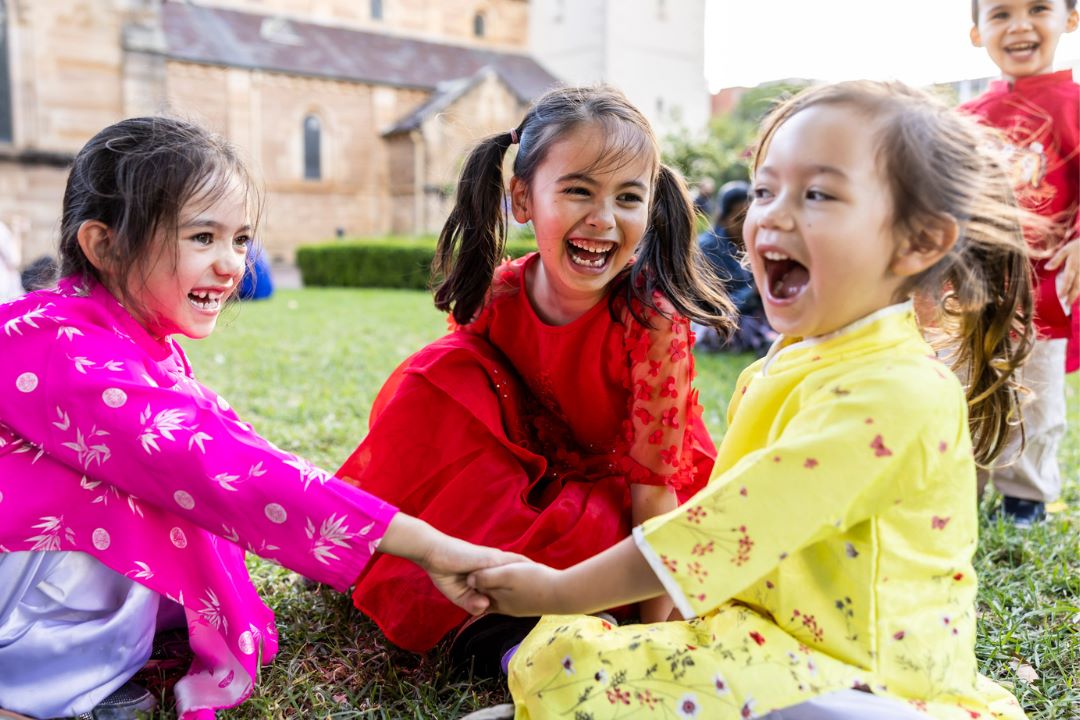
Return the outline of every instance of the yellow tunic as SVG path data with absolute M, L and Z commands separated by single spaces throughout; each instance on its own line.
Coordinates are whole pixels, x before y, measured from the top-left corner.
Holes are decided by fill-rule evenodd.
M 936 718 L 1024 718 L 1018 703 L 1006 691 L 978 675 L 974 653 L 976 580 L 971 562 L 977 539 L 975 472 L 962 387 L 921 338 L 909 303 L 886 308 L 828 337 L 784 340 L 741 374 L 729 410 L 729 424 L 710 484 L 687 504 L 634 530 L 638 545 L 688 621 L 615 628 L 595 617 L 546 616 L 521 646 L 510 665 L 510 686 L 520 718 L 753 717 L 833 691 L 855 687 L 902 700 Z

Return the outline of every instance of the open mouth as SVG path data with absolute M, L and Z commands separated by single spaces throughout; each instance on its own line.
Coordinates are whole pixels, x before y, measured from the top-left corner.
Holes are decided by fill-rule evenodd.
M 1010 55 L 1026 55 L 1034 52 L 1039 48 L 1039 43 L 1033 42 L 1026 42 L 1022 43 L 1017 43 L 1007 46 L 1004 50 Z
M 599 269 L 605 267 L 617 246 L 617 243 L 611 241 L 580 239 L 582 238 L 572 238 L 567 241 L 568 255 L 570 259 L 574 264 L 584 267 Z
M 767 280 L 767 290 L 770 297 L 776 300 L 788 300 L 797 297 L 807 286 L 809 279 L 809 271 L 805 266 L 783 253 L 776 251 L 766 251 L 763 256 Z
M 225 294 L 219 291 L 195 290 L 187 294 L 190 303 L 199 310 L 211 312 L 219 310 L 225 298 Z

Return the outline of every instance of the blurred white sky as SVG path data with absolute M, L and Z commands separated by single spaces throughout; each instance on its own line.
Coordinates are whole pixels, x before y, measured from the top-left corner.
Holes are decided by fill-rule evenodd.
M 733 86 L 753 86 L 765 81 L 793 78 L 832 80 L 855 78 L 896 79 L 917 85 L 997 75 L 997 70 L 983 49 L 971 47 L 968 35 L 971 25 L 970 0 L 743 0 L 706 0 L 705 75 L 711 92 Z M 1055 59 L 1055 68 L 1080 67 L 1080 31 L 1063 35 Z

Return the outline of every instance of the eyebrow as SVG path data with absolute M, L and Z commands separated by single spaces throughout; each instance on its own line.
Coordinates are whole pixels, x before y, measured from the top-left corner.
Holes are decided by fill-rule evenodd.
M 225 225 L 215 220 L 208 218 L 195 218 L 181 224 L 181 228 L 206 227 L 210 227 L 220 231 L 225 229 Z M 249 231 L 253 228 L 249 223 L 238 228 L 238 231 Z
M 831 175 L 843 180 L 849 180 L 848 174 L 833 166 L 819 164 L 806 166 L 802 171 L 805 175 Z M 762 166 L 757 173 L 776 174 L 776 171 L 767 166 Z
M 558 178 L 557 182 L 579 181 L 595 186 L 600 184 L 588 174 L 576 172 L 577 173 L 569 173 Z M 638 180 L 633 180 L 622 183 L 619 188 L 632 187 L 642 190 L 647 190 L 646 184 Z

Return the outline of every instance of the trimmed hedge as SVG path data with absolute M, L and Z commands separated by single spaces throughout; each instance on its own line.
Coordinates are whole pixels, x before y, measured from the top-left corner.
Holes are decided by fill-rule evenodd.
M 435 238 L 407 238 L 403 239 L 379 239 L 333 242 L 304 246 L 298 249 L 296 259 L 304 286 L 369 287 L 421 289 L 429 288 L 430 268 L 434 256 Z M 513 257 L 519 257 L 536 249 L 533 241 L 515 240 L 507 243 L 507 253 Z

